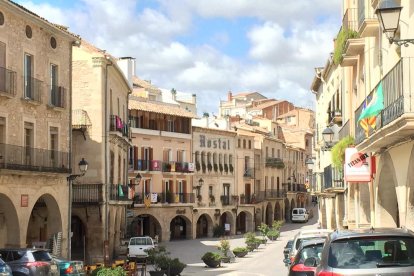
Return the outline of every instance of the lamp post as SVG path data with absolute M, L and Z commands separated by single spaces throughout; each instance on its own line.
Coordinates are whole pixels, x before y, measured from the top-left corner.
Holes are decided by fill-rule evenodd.
M 325 143 L 325 148 L 329 148 L 328 149 L 332 147 L 332 143 L 334 134 L 334 131 L 329 127 L 328 127 L 324 129 L 322 133 L 322 137 Z
M 200 191 L 201 187 L 204 183 L 204 181 L 201 177 L 198 181 L 198 185 L 194 186 L 193 185 L 193 189 L 194 189 L 198 190 L 196 192 L 196 196 L 197 198 L 200 194 Z
M 78 163 L 80 174 L 72 174 L 67 177 L 67 179 L 69 187 L 69 198 L 68 205 L 69 203 L 68 210 L 68 239 L 67 237 L 68 243 L 68 249 L 67 256 L 70 261 L 71 259 L 71 240 L 72 236 L 71 227 L 72 205 L 72 185 L 74 180 L 79 177 L 84 176 L 88 168 L 88 163 L 83 157 L 79 163 Z
M 381 24 L 383 31 L 388 39 L 390 44 L 394 43 L 399 46 L 403 45 L 407 47 L 410 45 L 408 43 L 414 44 L 414 39 L 395 39 L 395 34 L 398 29 L 399 25 L 399 21 L 402 8 L 401 6 L 397 6 L 394 1 L 390 0 L 381 2 L 379 9 L 378 7 L 375 12 Z

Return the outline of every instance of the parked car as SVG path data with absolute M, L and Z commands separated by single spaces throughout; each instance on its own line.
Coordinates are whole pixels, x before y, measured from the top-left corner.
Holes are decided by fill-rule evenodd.
M 292 222 L 308 222 L 309 218 L 309 212 L 304 208 L 293 208 L 292 213 Z
M 289 253 L 290 264 L 291 263 L 292 263 L 302 242 L 306 240 L 316 239 L 321 238 L 325 238 L 333 231 L 329 229 L 316 229 L 314 230 L 302 230 L 295 235 L 293 240 L 292 247 Z
M 324 238 L 318 238 L 316 239 L 306 240 L 302 242 L 293 262 L 291 264 L 289 259 L 286 260 L 289 262 L 290 267 L 288 276 L 315 276 L 316 266 L 307 266 L 304 261 L 312 257 L 315 259 L 315 262 L 319 263 L 321 256 L 324 243 L 326 239 Z
M 309 265 L 316 267 L 316 276 L 347 275 L 362 275 L 360 276 L 377 275 L 385 276 L 389 275 L 410 276 L 414 275 L 414 232 L 404 228 L 392 229 L 388 228 L 355 230 L 338 230 L 329 235 L 325 243 L 319 266 L 317 261 L 311 257 L 305 261 Z
M 9 265 L 7 265 L 0 257 L 0 276 L 12 276 L 12 271 Z
M 155 248 L 155 246 L 154 242 L 151 237 L 147 236 L 142 236 L 144 237 L 131 237 L 129 241 L 128 246 L 127 255 L 128 259 L 144 258 L 148 257 L 146 250 L 153 248 Z
M 72 260 L 68 260 L 61 257 L 53 256 L 52 255 L 53 260 L 57 263 L 59 269 L 60 275 L 69 275 L 76 276 L 85 275 L 85 273 L 83 269 L 84 268 L 83 261 Z
M 291 248 L 292 248 L 293 240 L 288 240 L 288 241 L 285 246 L 284 249 L 283 254 L 284 252 L 284 259 L 287 259 Z
M 59 272 L 58 267 L 56 263 L 46 249 L 32 248 L 23 248 L 21 249 L 0 249 L 0 254 L 2 258 L 10 267 L 12 271 L 13 275 L 36 276 L 43 276 L 47 275 L 52 276 L 59 276 Z

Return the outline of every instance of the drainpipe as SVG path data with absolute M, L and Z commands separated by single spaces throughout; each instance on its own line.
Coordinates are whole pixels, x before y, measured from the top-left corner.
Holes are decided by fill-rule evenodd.
M 105 165 L 104 167 L 105 173 L 104 172 L 105 178 L 105 214 L 104 243 L 104 248 L 106 248 L 105 244 L 109 243 L 109 213 L 109 189 L 108 170 L 109 166 L 108 165 L 109 160 L 108 155 L 108 109 L 107 105 L 108 91 L 108 67 L 113 65 L 112 64 L 110 57 L 105 55 L 105 88 L 104 86 L 105 92 L 105 96 L 104 105 L 105 103 L 104 112 L 104 143 Z M 108 252 L 104 249 L 104 261 L 107 257 L 106 255 Z

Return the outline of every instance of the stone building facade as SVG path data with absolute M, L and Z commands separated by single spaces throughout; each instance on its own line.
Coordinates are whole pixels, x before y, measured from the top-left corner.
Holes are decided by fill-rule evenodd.
M 83 157 L 89 164 L 88 170 L 85 175 L 76 179 L 72 184 L 73 189 L 72 214 L 72 254 L 73 258 L 81 259 L 88 263 L 108 261 L 118 254 L 118 250 L 121 238 L 126 235 L 126 208 L 132 201 L 129 197 L 129 181 L 127 173 L 128 163 L 128 154 L 130 146 L 130 131 L 128 123 L 128 96 L 132 91 L 132 87 L 125 75 L 117 64 L 119 60 L 83 40 L 80 46 L 73 48 L 73 118 L 72 122 L 73 148 L 73 162 L 78 163 Z
M 70 152 L 71 66 L 72 44 L 77 42 L 78 38 L 64 29 L 44 20 L 35 14 L 10 1 L 0 1 L 0 8 L 0 169 L 0 247 L 15 247 L 38 246 L 51 248 L 55 254 L 66 256 L 68 242 L 68 188 L 66 177 L 71 173 Z M 57 242 L 55 247 L 51 243 L 53 237 Z

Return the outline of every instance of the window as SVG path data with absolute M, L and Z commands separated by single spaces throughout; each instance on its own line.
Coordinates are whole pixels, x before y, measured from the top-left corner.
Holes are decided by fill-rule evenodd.
M 241 146 L 241 139 L 238 139 L 238 148 L 242 147 Z
M 183 150 L 177 150 L 177 162 L 185 162 L 185 151 Z
M 268 158 L 268 154 L 269 150 L 267 146 L 266 147 L 265 155 L 266 159 Z
M 32 38 L 32 28 L 28 25 L 26 25 L 26 29 L 25 30 L 27 38 L 30 38 L 28 39 Z
M 251 149 L 251 140 L 249 140 L 248 143 L 248 148 Z
M 274 158 L 274 152 L 275 154 L 274 148 L 270 149 L 272 150 L 272 158 Z
M 33 123 L 27 122 L 25 122 L 24 125 L 24 137 L 25 157 L 25 164 L 27 165 L 31 165 L 32 161 L 33 154 L 34 134 L 34 127 Z
M 243 147 L 245 150 L 246 146 L 246 141 L 247 140 L 243 139 Z
M 50 131 L 49 129 L 50 135 L 50 162 L 52 167 L 57 167 L 58 161 L 58 128 L 56 127 L 50 127 Z
M 171 162 L 172 160 L 172 150 L 170 149 L 164 149 L 163 154 L 163 161 L 166 162 Z
M 174 132 L 175 131 L 174 126 L 174 121 L 172 119 L 168 119 L 167 122 L 167 131 L 172 132 Z
M 212 196 L 213 194 L 213 186 L 209 186 L 209 188 L 208 192 L 209 196 Z
M 53 49 L 56 49 L 57 45 L 57 42 L 55 38 L 53 37 L 51 37 L 50 40 L 50 44 Z
M 5 144 L 6 136 L 6 118 L 2 117 L 0 117 L 0 144 Z M 4 154 L 0 154 L 3 156 L 4 156 Z M 2 150 L 4 150 L 3 148 Z
M 280 158 L 280 149 L 277 149 L 277 158 Z
M 59 97 L 58 76 L 58 66 L 54 64 L 51 64 L 50 67 L 50 86 L 51 84 L 50 91 L 50 100 L 51 100 L 50 104 L 54 106 L 60 106 L 58 101 Z
M 25 54 L 24 59 L 24 97 L 26 98 L 33 99 L 34 95 L 34 90 L 32 78 L 33 72 L 33 56 L 29 54 Z
M 122 182 L 122 168 L 121 157 L 122 156 L 118 155 L 118 184 L 121 184 Z

